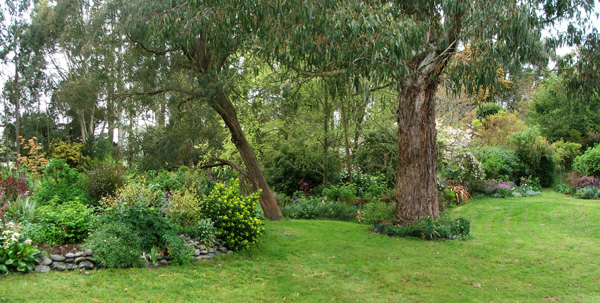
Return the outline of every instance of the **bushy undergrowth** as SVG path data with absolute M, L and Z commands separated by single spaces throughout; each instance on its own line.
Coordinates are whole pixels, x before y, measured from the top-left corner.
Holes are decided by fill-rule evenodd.
M 78 199 L 61 203 L 57 197 L 50 201 L 45 205 L 39 207 L 37 211 L 37 220 L 39 224 L 37 228 L 33 226 L 29 229 L 30 237 L 37 242 L 52 245 L 68 243 L 77 243 L 82 241 L 87 237 L 88 233 L 94 229 L 96 222 L 96 217 L 94 214 L 94 209 L 89 207 Z
M 62 160 L 51 160 L 45 168 L 43 177 L 40 184 L 39 190 L 35 193 L 34 198 L 42 205 L 48 204 L 52 201 L 59 203 L 66 201 L 73 201 L 77 199 L 85 204 L 88 204 L 88 197 L 86 191 L 79 185 L 80 179 L 80 175 L 77 169 L 71 168 Z
M 305 198 L 299 198 L 290 202 L 289 204 L 281 208 L 282 214 L 286 217 L 294 219 L 327 219 L 348 220 L 353 219 L 356 215 L 358 208 L 343 202 L 334 202 L 315 197 L 309 197 Z
M 454 239 L 460 237 L 468 237 L 470 233 L 470 221 L 463 218 L 452 219 L 443 215 L 438 219 L 434 219 L 430 217 L 424 217 L 412 224 L 397 226 L 391 226 L 384 231 L 388 236 L 403 237 L 415 237 L 428 240 L 441 239 Z
M 138 267 L 142 265 L 140 256 L 142 251 L 141 246 L 142 245 L 137 233 L 124 223 L 118 222 L 110 222 L 100 226 L 97 230 L 93 232 L 85 244 L 86 247 L 94 251 L 94 259 L 101 267 L 113 268 Z
M 587 187 L 579 188 L 576 190 L 575 195 L 574 193 L 575 198 L 582 199 L 596 199 L 594 200 L 600 199 L 600 192 L 597 187 L 588 186 Z
M 367 204 L 366 204 L 362 213 L 365 222 L 370 224 L 374 223 L 385 222 L 389 222 L 393 220 L 396 207 L 396 203 L 372 202 Z
M 82 180 L 82 184 L 90 198 L 90 200 L 95 203 L 103 197 L 112 195 L 120 188 L 126 184 L 125 169 L 120 162 L 110 159 L 99 160 L 101 159 L 95 159 L 90 161 L 86 164 Z
M 599 144 L 587 149 L 582 155 L 578 156 L 574 159 L 573 166 L 575 170 L 583 175 L 592 175 L 596 177 L 600 177 L 600 144 Z
M 207 246 L 210 247 L 215 243 L 217 230 L 214 226 L 213 221 L 209 218 L 205 218 L 207 219 L 202 219 L 196 222 L 195 224 L 183 227 L 179 230 L 184 234 L 197 239 Z

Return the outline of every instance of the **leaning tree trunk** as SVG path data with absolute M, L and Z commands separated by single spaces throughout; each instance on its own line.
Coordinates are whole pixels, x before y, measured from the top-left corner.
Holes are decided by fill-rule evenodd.
M 398 220 L 403 224 L 411 223 L 422 217 L 430 216 L 435 218 L 439 217 L 439 211 L 436 176 L 437 170 L 437 157 L 438 151 L 436 143 L 435 114 L 435 105 L 434 96 L 437 82 L 426 78 L 421 74 L 404 81 L 400 92 L 398 112 L 398 132 L 399 144 L 398 167 L 398 177 L 396 191 L 396 199 L 397 203 L 396 214 Z
M 278 205 L 261 170 L 257 159 L 250 145 L 244 135 L 240 125 L 234 108 L 228 96 L 218 87 L 216 98 L 211 98 L 210 106 L 220 115 L 230 131 L 232 137 L 232 141 L 235 145 L 241 156 L 245 164 L 252 184 L 255 190 L 261 189 L 262 191 L 259 200 L 265 215 L 268 219 L 274 220 L 278 220 L 283 218 Z

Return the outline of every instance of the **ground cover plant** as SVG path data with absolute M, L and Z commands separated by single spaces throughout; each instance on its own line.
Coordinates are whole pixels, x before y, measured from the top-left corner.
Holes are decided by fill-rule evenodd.
M 230 302 L 278 302 L 282 301 L 315 302 L 442 302 L 476 302 L 598 302 L 600 298 L 598 283 L 600 268 L 597 255 L 600 239 L 596 223 L 600 218 L 600 204 L 595 201 L 574 199 L 546 189 L 541 195 L 526 198 L 520 197 L 475 199 L 449 210 L 451 216 L 471 218 L 471 237 L 467 240 L 424 241 L 413 238 L 392 238 L 370 232 L 365 225 L 353 222 L 302 220 L 267 221 L 265 233 L 259 245 L 246 251 L 184 266 L 103 270 L 84 272 L 58 272 L 34 275 L 11 275 L 0 278 L 2 285 L 11 285 L 0 289 L 0 302 Z

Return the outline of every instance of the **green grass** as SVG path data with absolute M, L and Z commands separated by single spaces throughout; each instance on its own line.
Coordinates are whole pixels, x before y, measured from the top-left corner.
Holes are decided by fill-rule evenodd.
M 600 201 L 570 199 L 552 191 L 544 191 L 541 196 L 525 198 L 481 199 L 453 209 L 451 214 L 472 219 L 472 237 L 465 241 L 429 241 L 385 237 L 368 232 L 366 225 L 348 222 L 289 220 L 266 223 L 266 233 L 260 246 L 245 253 L 240 253 L 186 266 L 154 269 L 98 270 L 83 274 L 72 272 L 21 275 L 16 274 L 0 277 L 0 302 L 277 302 L 286 301 L 309 302 L 590 302 L 600 302 Z

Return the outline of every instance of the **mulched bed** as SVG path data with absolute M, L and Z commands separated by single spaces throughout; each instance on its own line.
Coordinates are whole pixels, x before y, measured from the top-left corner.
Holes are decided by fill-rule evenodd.
M 79 251 L 83 251 L 82 247 L 81 249 L 79 242 L 75 244 L 67 244 L 55 246 L 50 246 L 43 244 L 38 244 L 37 246 L 39 251 L 44 251 L 51 255 L 53 254 L 64 255 L 70 252 L 70 253 L 74 253 Z

